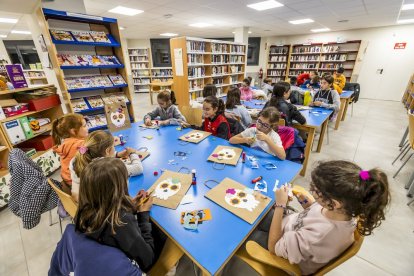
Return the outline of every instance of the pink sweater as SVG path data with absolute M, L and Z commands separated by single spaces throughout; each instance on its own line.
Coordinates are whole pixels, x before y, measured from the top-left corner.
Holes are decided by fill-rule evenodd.
M 250 101 L 253 97 L 253 90 L 249 87 L 241 87 L 239 88 L 241 92 L 241 100 Z
M 280 240 L 276 243 L 275 249 L 276 255 L 288 259 L 290 263 L 294 263 L 299 265 L 303 274 L 307 275 L 315 272 L 344 251 L 354 242 L 353 234 L 357 222 L 353 219 L 349 221 L 337 221 L 331 220 L 322 215 L 322 206 L 314 202 L 314 204 L 300 213 L 290 215 L 283 218 L 282 227 L 283 235 Z

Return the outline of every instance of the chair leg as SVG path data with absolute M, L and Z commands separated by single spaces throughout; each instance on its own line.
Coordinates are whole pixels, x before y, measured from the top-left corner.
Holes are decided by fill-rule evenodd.
M 49 226 L 52 226 L 53 225 L 52 220 L 52 214 L 50 209 L 49 212 Z
M 406 189 L 411 188 L 409 187 L 413 186 L 414 180 L 414 172 L 413 172 L 408 182 L 406 183 L 405 188 Z
M 412 197 L 414 194 L 414 180 L 409 183 L 411 183 L 409 188 L 407 194 L 408 197 Z
M 411 205 L 414 201 L 414 199 L 410 200 L 407 204 L 407 206 Z
M 354 104 L 352 101 L 351 110 L 351 117 L 353 117 Z
M 408 125 L 403 136 L 400 142 L 399 146 L 402 147 L 403 145 L 403 143 L 406 139 L 408 135 Z
M 404 147 L 405 147 L 408 142 L 408 140 L 405 140 L 403 144 L 400 149 L 400 151 L 402 151 Z
M 400 171 L 406 164 L 411 158 L 414 154 L 413 152 L 401 166 L 398 170 L 394 175 L 393 178 L 395 178 L 398 174 Z
M 394 164 L 401 155 L 408 149 L 409 151 L 408 146 L 410 145 L 408 145 L 403 149 L 404 150 L 399 153 L 399 154 L 392 163 L 393 166 Z
M 327 138 L 327 145 L 329 145 L 329 123 L 327 126 L 327 132 L 326 130 Z
M 410 150 L 410 147 L 403 155 L 400 159 L 401 162 L 403 159 Z

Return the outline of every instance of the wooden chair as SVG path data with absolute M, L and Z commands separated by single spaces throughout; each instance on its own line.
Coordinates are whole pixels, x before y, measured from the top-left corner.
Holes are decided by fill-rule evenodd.
M 193 108 L 189 106 L 178 106 L 180 111 L 185 118 L 186 118 L 187 122 L 188 123 L 192 125 L 201 126 L 202 124 L 202 113 L 203 113 L 202 109 L 194 108 Z
M 257 243 L 253 241 L 248 241 L 245 247 L 243 246 L 239 249 L 236 255 L 252 267 L 255 271 L 264 276 L 270 275 L 274 276 L 279 275 L 301 275 L 301 271 L 298 265 L 294 264 L 290 264 L 288 260 L 272 254 Z M 363 238 L 355 229 L 354 236 L 355 242 L 339 256 L 314 273 L 313 275 L 323 275 L 334 269 L 355 255 L 359 250 L 363 242 Z
M 155 275 L 155 276 L 160 275 L 166 275 L 169 270 L 175 265 L 184 254 L 184 252 L 169 238 L 167 238 L 166 242 L 160 255 L 160 256 L 157 261 L 151 269 L 148 275 L 152 276 Z
M 409 111 L 408 112 L 408 119 L 409 123 L 408 130 L 408 142 L 407 144 L 397 157 L 392 163 L 393 165 L 397 159 L 402 155 L 401 159 L 399 160 L 402 160 L 410 150 L 414 150 L 414 114 Z M 414 154 L 414 153 L 411 153 L 410 155 L 404 162 L 394 175 L 393 178 L 395 178 L 401 170 L 411 158 Z
M 75 217 L 78 208 L 77 204 L 70 195 L 67 194 L 57 187 L 51 180 L 52 179 L 48 179 L 49 184 L 56 193 L 58 196 L 64 208 L 69 215 L 73 218 Z M 62 230 L 62 225 L 60 216 L 59 215 L 59 220 L 61 233 L 63 233 Z
M 174 82 L 170 81 L 163 82 L 159 81 L 154 81 L 149 84 L 150 86 L 149 92 L 151 105 L 153 105 L 153 98 L 152 94 L 154 93 L 158 93 L 165 90 L 166 89 L 171 89 Z

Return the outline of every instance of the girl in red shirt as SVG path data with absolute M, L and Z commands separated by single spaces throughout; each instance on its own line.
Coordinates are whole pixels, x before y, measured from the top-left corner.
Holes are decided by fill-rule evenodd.
M 209 96 L 205 98 L 203 105 L 203 113 L 204 117 L 203 128 L 204 131 L 212 133 L 213 135 L 224 139 L 229 140 L 231 136 L 230 131 L 230 126 L 227 120 L 224 115 L 225 107 L 224 102 L 220 99 L 213 96 Z

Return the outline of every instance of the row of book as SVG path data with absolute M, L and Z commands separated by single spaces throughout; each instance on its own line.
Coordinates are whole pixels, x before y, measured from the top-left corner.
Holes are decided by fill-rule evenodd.
M 133 62 L 148 62 L 148 58 L 143 56 L 130 56 L 130 61 Z
M 126 83 L 122 76 L 118 74 L 119 75 L 98 75 L 78 77 L 71 77 L 65 78 L 65 82 L 68 89 L 76 89 L 96 87 L 110 87 L 116 85 L 121 85 L 126 84 Z
M 213 54 L 215 52 L 222 53 L 226 53 L 228 52 L 227 47 L 227 45 L 226 44 L 222 44 L 212 43 L 211 46 Z
M 172 76 L 173 74 L 173 70 L 171 69 L 152 69 L 152 75 L 153 77 L 158 76 L 158 77 L 163 76 Z
M 324 46 L 323 48 L 323 52 L 338 52 L 340 48 L 340 46 L 335 46 L 331 45 L 333 46 Z
M 343 67 L 343 64 L 333 63 L 325 63 L 321 64 L 321 65 L 319 69 L 336 69 L 340 67 Z
M 189 67 L 188 70 L 188 77 L 201 77 L 205 76 L 205 68 L 203 67 Z
M 189 54 L 187 55 L 188 61 L 188 63 L 195 64 L 193 63 L 197 64 L 204 63 L 203 55 L 197 54 Z
M 213 80 L 213 84 L 216 85 L 224 84 L 224 79 L 222 78 L 216 78 L 214 79 Z
M 282 64 L 278 63 L 279 64 L 268 64 L 268 69 L 286 69 L 286 64 Z
M 124 93 L 120 92 L 121 93 L 111 93 L 100 95 L 86 97 L 80 98 L 76 98 L 71 100 L 71 104 L 75 112 L 79 112 L 85 110 L 104 107 L 105 104 L 113 104 L 118 102 L 122 102 L 129 103 L 128 99 Z
M 347 54 L 329 54 L 331 55 L 326 55 L 322 56 L 321 60 L 324 61 L 345 61 L 347 58 Z
M 68 41 L 89 42 L 110 43 L 112 42 L 108 39 L 108 38 L 105 32 L 91 31 L 77 31 L 55 30 L 50 30 L 51 34 L 55 40 L 64 41 Z
M 231 51 L 229 52 L 234 53 L 243 53 L 245 52 L 244 48 L 245 50 L 245 46 L 239 45 L 231 45 Z
M 188 51 L 201 52 L 205 52 L 205 46 L 206 46 L 205 42 L 195 41 L 188 41 L 186 42 L 187 50 Z
M 310 63 L 308 64 L 295 64 L 291 65 L 291 68 L 289 69 L 312 69 L 316 68 L 317 64 Z
M 62 54 L 58 54 L 57 56 L 59 64 L 59 65 L 70 66 L 90 66 L 113 65 L 119 65 L 120 63 L 116 57 L 114 56 L 91 55 L 80 55 Z
M 270 61 L 277 62 L 286 62 L 287 60 L 287 56 L 271 56 Z
M 149 69 L 148 64 L 149 63 L 131 63 L 131 69 Z
M 269 54 L 287 54 L 288 52 L 288 47 L 271 47 L 269 51 Z
M 291 56 L 290 62 L 291 61 L 295 62 L 308 61 L 318 61 L 319 59 L 319 55 L 302 55 L 300 56 Z
M 230 60 L 228 55 L 212 55 L 212 63 L 228 63 L 229 61 Z
M 128 50 L 129 54 L 129 55 L 133 55 L 148 56 L 148 49 L 130 49 Z
M 243 63 L 244 61 L 244 57 L 242 56 L 230 56 L 230 62 L 233 63 Z
M 233 65 L 231 67 L 230 65 L 230 70 L 233 74 L 234 73 L 242 72 L 242 65 Z
M 301 46 L 299 47 L 295 47 L 293 51 L 293 53 L 320 53 L 321 51 L 321 46 L 315 46 L 307 47 Z
M 203 80 L 190 80 L 189 83 L 189 89 L 193 89 L 202 88 L 203 84 Z
M 282 76 L 282 72 L 280 71 L 270 71 L 269 73 L 269 70 L 267 75 L 270 76 Z
M 132 74 L 133 78 L 148 77 L 150 76 L 149 70 L 141 70 L 139 71 L 132 71 Z

